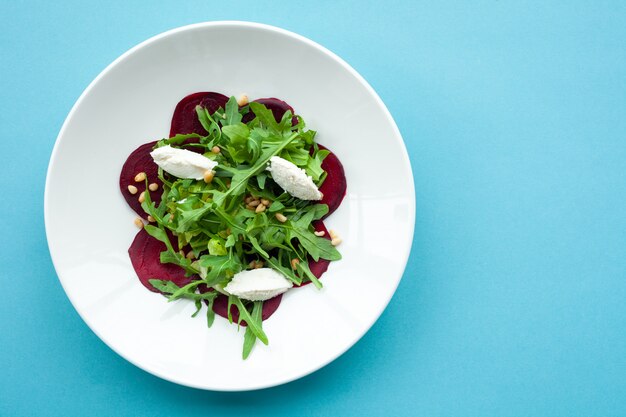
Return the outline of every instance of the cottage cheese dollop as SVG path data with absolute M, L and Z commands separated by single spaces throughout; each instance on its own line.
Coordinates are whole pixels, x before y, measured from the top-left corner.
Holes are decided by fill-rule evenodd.
M 202 155 L 185 149 L 173 148 L 168 145 L 153 150 L 150 154 L 156 164 L 168 173 L 179 178 L 188 179 L 202 180 L 204 173 L 208 170 L 213 170 L 218 164 L 218 163 Z
M 271 173 L 274 180 L 284 191 L 297 198 L 304 200 L 322 200 L 322 194 L 315 185 L 311 177 L 306 175 L 305 171 L 294 164 L 278 156 L 273 156 L 270 160 L 270 164 L 267 169 Z
M 254 301 L 263 301 L 274 297 L 285 292 L 294 285 L 280 273 L 270 268 L 260 268 L 238 272 L 223 290 L 242 299 Z

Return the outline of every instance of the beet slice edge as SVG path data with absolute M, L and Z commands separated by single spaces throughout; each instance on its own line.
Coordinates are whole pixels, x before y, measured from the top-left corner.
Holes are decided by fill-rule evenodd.
M 142 172 L 146 173 L 149 184 L 156 183 L 159 187 L 158 191 L 149 193 L 152 199 L 158 206 L 161 200 L 161 191 L 163 183 L 158 177 L 158 167 L 154 162 L 150 154 L 157 141 L 153 141 L 140 146 L 129 155 L 122 168 L 120 175 L 119 184 L 120 190 L 124 198 L 131 208 L 142 218 L 147 219 L 147 213 L 145 213 L 138 200 L 141 193 L 146 191 L 146 186 L 145 181 L 135 182 L 135 176 Z M 129 184 L 137 188 L 137 192 L 133 195 L 128 188 Z
M 198 119 L 195 107 L 199 105 L 206 108 L 211 114 L 218 110 L 221 106 L 224 109 L 229 98 L 217 92 L 198 92 L 186 96 L 177 104 L 172 117 L 170 132 L 170 137 L 180 134 L 196 133 L 204 136 L 208 133 L 202 126 Z
M 196 276 L 186 277 L 184 269 L 177 265 L 173 264 L 162 264 L 160 261 L 160 253 L 166 250 L 165 244 L 149 235 L 143 228 L 137 234 L 128 251 L 133 267 L 141 283 L 148 289 L 153 292 L 160 292 L 149 283 L 149 279 L 157 279 L 171 281 L 179 287 L 189 284 L 193 280 L 200 279 Z M 170 240 L 177 251 L 177 240 L 170 236 Z

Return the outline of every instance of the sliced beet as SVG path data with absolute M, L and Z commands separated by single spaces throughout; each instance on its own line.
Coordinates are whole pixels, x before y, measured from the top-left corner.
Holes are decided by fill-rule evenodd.
M 158 204 L 161 199 L 162 182 L 158 179 L 158 167 L 154 162 L 150 154 L 156 142 L 154 141 L 140 146 L 130 154 L 122 168 L 120 176 L 119 184 L 122 195 L 131 208 L 142 217 L 146 220 L 147 216 L 138 200 L 140 194 L 146 190 L 145 181 L 135 182 L 135 177 L 138 173 L 145 172 L 149 183 L 157 183 L 159 187 L 158 191 L 150 193 L 152 200 Z M 130 185 L 137 187 L 137 194 L 131 194 L 127 187 Z
M 329 150 L 330 154 L 323 160 L 321 167 L 327 172 L 327 176 L 321 187 L 319 189 L 323 196 L 322 200 L 320 202 L 328 205 L 330 211 L 323 217 L 325 218 L 334 212 L 340 205 L 346 193 L 347 184 L 344 171 L 343 166 L 335 154 L 327 148 L 322 145 L 318 144 L 319 149 Z
M 221 106 L 224 109 L 229 98 L 219 93 L 213 92 L 198 92 L 184 97 L 176 106 L 171 122 L 170 137 L 180 134 L 196 133 L 204 136 L 208 133 L 202 126 L 198 119 L 195 107 L 199 105 L 206 108 L 211 114 L 218 110 Z
M 275 98 L 262 98 L 253 101 L 262 104 L 267 108 L 272 111 L 273 115 L 277 122 L 280 122 L 284 114 L 289 110 L 293 114 L 295 114 L 294 110 L 289 104 L 282 100 Z M 243 123 L 247 123 L 254 118 L 254 114 L 251 109 L 250 112 L 243 116 L 242 121 Z M 298 123 L 297 118 L 294 116 L 292 119 L 292 124 L 295 125 Z
M 139 279 L 143 285 L 151 291 L 158 292 L 149 282 L 150 279 L 168 280 L 180 287 L 188 284 L 193 280 L 199 278 L 194 276 L 186 277 L 184 269 L 179 266 L 172 264 L 162 264 L 160 261 L 160 253 L 166 250 L 165 244 L 159 241 L 148 234 L 145 229 L 141 229 L 136 236 L 128 251 L 133 267 Z M 170 236 L 170 240 L 177 251 L 177 240 Z
M 282 294 L 263 302 L 262 317 L 263 321 L 267 320 L 278 308 L 282 299 Z M 228 306 L 228 297 L 224 295 L 219 295 L 214 302 L 213 308 L 214 312 L 224 318 L 228 318 L 228 314 L 227 310 Z M 236 306 L 231 306 L 231 314 L 232 318 L 235 323 L 239 320 L 239 312 Z M 246 326 L 248 324 L 243 320 L 240 325 Z
M 278 308 L 282 299 L 282 294 L 265 301 L 263 304 L 262 315 L 262 320 L 264 321 L 270 317 Z M 221 294 L 215 298 L 213 306 L 213 311 L 218 315 L 227 319 L 228 319 L 228 296 Z M 239 318 L 239 312 L 236 306 L 231 306 L 231 315 L 235 324 Z M 200 285 L 198 288 L 199 292 L 204 293 L 209 291 L 213 291 L 213 289 L 208 289 L 207 285 Z M 243 320 L 240 325 L 246 326 L 248 324 Z

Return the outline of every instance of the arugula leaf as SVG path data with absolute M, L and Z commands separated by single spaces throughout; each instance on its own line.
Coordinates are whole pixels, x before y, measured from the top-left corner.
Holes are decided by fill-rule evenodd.
M 228 101 L 225 108 L 225 119 L 222 123 L 223 129 L 228 126 L 240 123 L 242 119 L 242 116 L 239 111 L 239 106 L 235 97 L 231 96 Z
M 166 294 L 170 294 L 178 290 L 179 288 L 178 286 L 171 281 L 167 280 L 155 279 L 148 279 L 149 283 L 156 289 Z
M 228 254 L 227 253 L 226 249 L 222 243 L 219 238 L 213 237 L 215 238 L 210 239 L 207 246 L 208 246 L 208 250 L 210 255 L 219 256 L 224 255 Z
M 208 300 L 208 302 L 207 309 L 208 307 L 207 316 L 207 326 L 209 329 L 212 325 L 214 321 L 215 317 L 215 313 L 213 309 L 213 308 L 215 297 L 213 298 Z
M 222 281 L 226 278 L 229 278 L 243 269 L 243 266 L 239 258 L 231 255 L 223 256 L 202 255 L 198 261 L 198 265 L 207 269 L 206 277 L 203 277 L 204 281 L 208 286 L 212 286 Z
M 307 252 L 308 252 L 315 261 L 317 261 L 321 258 L 332 261 L 341 260 L 341 255 L 328 239 L 316 236 L 314 233 L 305 228 L 294 226 L 295 227 L 283 226 L 288 229 L 287 235 L 289 239 L 296 238 Z
M 158 145 L 157 147 L 168 145 L 180 145 L 184 143 L 186 141 L 190 139 L 201 139 L 202 137 L 201 135 L 194 133 L 190 133 L 192 134 L 177 134 L 174 136 L 168 139 L 164 139 L 162 144 Z
M 323 160 L 331 153 L 327 150 L 319 150 L 315 152 L 312 158 L 308 158 L 305 168 L 306 174 L 312 177 L 314 182 L 318 182 L 321 178 L 325 171 L 321 167 Z
M 195 304 L 196 310 L 192 315 L 191 317 L 194 318 L 197 316 L 200 311 L 202 307 L 202 301 L 198 299 L 197 298 L 194 302 Z
M 232 298 L 232 304 L 236 306 L 239 311 L 239 316 L 240 320 L 245 320 L 247 326 L 254 334 L 263 344 L 268 345 L 268 339 L 263 330 L 262 329 L 262 320 L 255 320 L 250 314 L 247 309 L 239 298 L 235 296 L 229 296 L 229 302 Z
M 248 357 L 251 351 L 255 344 L 257 338 L 254 332 L 249 325 L 246 329 L 244 337 L 244 342 L 242 356 L 244 360 Z M 262 324 L 262 313 L 263 301 L 255 301 L 253 307 L 252 313 L 251 315 L 254 321 Z
M 265 128 L 275 133 L 280 132 L 279 127 L 271 110 L 270 110 L 261 103 L 253 102 L 249 103 L 250 108 L 254 113 L 256 118 L 261 124 Z

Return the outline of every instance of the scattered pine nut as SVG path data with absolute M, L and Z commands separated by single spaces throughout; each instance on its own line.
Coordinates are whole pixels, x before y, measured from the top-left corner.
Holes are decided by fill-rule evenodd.
M 276 213 L 275 215 L 276 219 L 282 223 L 286 222 L 288 218 L 281 213 Z
M 326 234 L 325 231 L 321 230 L 323 231 L 315 231 L 314 234 L 319 237 L 321 237 L 325 235 Z
M 203 178 L 205 182 L 206 183 L 211 183 L 214 177 L 214 171 L 210 170 L 204 171 Z
M 221 149 L 217 146 L 213 146 L 211 150 L 211 152 L 215 154 L 219 154 L 221 151 Z
M 259 204 L 256 208 L 255 213 L 260 213 L 264 211 L 265 211 L 266 207 L 265 205 L 261 204 Z
M 144 225 L 143 220 L 139 217 L 138 217 L 134 219 L 134 224 L 140 229 L 144 227 Z
M 139 196 L 138 199 L 138 200 L 140 204 L 144 202 L 145 200 L 145 191 L 142 191 Z
M 334 247 L 335 246 L 339 245 L 342 241 L 338 234 L 333 230 L 331 230 L 333 229 L 329 230 L 329 235 L 331 239 L 331 243 Z
M 261 203 L 265 205 L 267 207 L 271 206 L 270 205 L 270 201 L 267 199 L 261 199 Z
M 291 268 L 294 270 L 296 270 L 297 266 L 300 262 L 299 259 L 295 258 L 291 260 Z
M 264 264 L 264 262 L 262 261 L 253 260 L 248 265 L 250 269 L 258 269 L 263 268 Z
M 237 103 L 240 107 L 248 104 L 249 100 L 248 96 L 246 94 L 241 94 L 237 100 Z
M 156 220 L 150 215 L 149 214 L 147 218 L 148 222 L 154 223 Z
M 186 258 L 192 260 L 190 259 L 195 259 L 195 255 L 193 251 L 191 251 L 187 253 Z
M 146 180 L 147 176 L 145 172 L 141 172 L 137 174 L 136 175 L 134 178 L 135 182 L 141 182 Z
M 128 190 L 130 194 L 135 195 L 138 191 L 137 187 L 136 187 L 133 185 L 128 185 Z
M 151 183 L 150 185 L 149 183 L 148 189 L 151 191 L 156 191 L 158 189 L 159 185 L 156 183 Z
M 247 196 L 244 200 L 244 201 L 246 204 L 250 203 L 250 201 L 254 200 L 254 197 L 252 196 Z
M 254 207 L 255 207 L 262 203 L 258 200 L 253 200 L 248 203 L 249 206 Z

